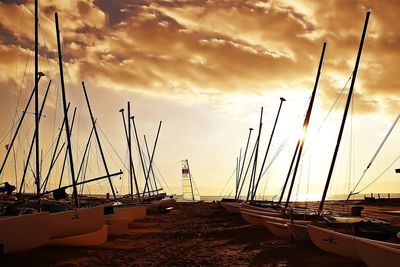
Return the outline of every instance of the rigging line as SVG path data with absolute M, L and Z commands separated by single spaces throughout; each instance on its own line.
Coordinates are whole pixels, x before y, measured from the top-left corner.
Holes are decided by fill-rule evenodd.
M 39 24 L 39 30 L 42 37 L 44 48 L 45 46 L 45 56 L 48 68 L 50 74 L 50 78 L 54 81 L 55 81 L 55 85 L 57 89 L 56 94 L 56 98 L 55 96 L 56 101 L 55 106 L 55 111 L 53 117 L 53 132 L 52 130 L 53 136 L 53 140 L 54 138 L 56 133 L 55 129 L 56 125 L 56 120 L 58 112 L 57 113 L 58 109 L 57 108 L 59 104 L 59 100 L 60 88 L 59 80 L 57 79 L 56 79 L 52 66 L 51 66 L 48 54 L 48 50 L 45 36 L 42 29 L 40 22 Z M 51 150 L 53 150 L 53 146 L 51 146 Z
M 162 179 L 162 180 L 166 186 L 170 193 L 171 192 L 172 194 L 172 191 L 169 187 L 167 183 L 162 175 L 160 171 L 155 163 L 155 161 L 153 164 L 156 170 Z
M 235 173 L 236 171 L 236 167 L 235 167 L 232 172 L 232 173 L 229 178 L 228 180 L 221 191 L 219 195 L 220 196 L 221 196 L 226 187 L 229 183 L 231 179 Z
M 281 143 L 274 155 L 267 167 L 263 172 L 261 177 L 263 177 L 270 167 L 275 160 L 283 149 L 287 144 L 291 138 L 292 137 L 291 133 L 293 132 L 289 131 L 285 139 Z M 298 115 L 294 121 L 289 125 L 296 125 L 300 118 L 304 116 L 302 115 Z M 307 106 L 308 102 L 307 100 L 306 102 L 303 107 L 303 108 Z M 296 127 L 297 129 L 297 126 Z
M 56 119 L 57 113 L 58 100 L 57 96 L 59 93 L 60 86 L 59 85 L 59 80 L 57 79 L 56 78 L 52 67 L 50 63 L 48 53 L 48 49 L 45 36 L 42 28 L 40 23 L 39 21 L 38 27 L 43 41 L 44 51 L 44 57 L 46 60 L 47 65 L 50 79 L 53 81 L 55 81 L 57 90 L 56 95 L 56 101 L 55 110 L 53 118 L 53 129 L 52 134 L 54 139 L 55 134 L 55 130 L 56 122 L 55 117 Z M 45 139 L 45 137 L 42 133 L 42 139 Z M 52 147 L 51 145 L 50 150 L 53 150 L 53 146 Z
M 399 113 L 394 122 L 387 133 L 383 140 L 380 144 L 378 148 L 369 162 L 366 168 L 363 172 L 361 176 L 353 189 L 350 193 L 348 198 L 351 196 L 356 189 L 359 184 L 372 164 L 381 150 L 383 146 L 387 140 L 392 131 L 400 118 L 400 113 Z
M 17 34 L 17 39 L 19 43 L 20 39 L 23 24 L 25 16 L 25 12 L 26 8 L 25 5 L 22 5 L 23 8 L 22 13 L 21 23 Z M 16 62 L 15 68 L 15 72 L 16 76 L 15 77 L 16 81 L 18 81 L 18 61 L 19 51 L 18 49 L 15 58 L 16 58 L 15 62 Z
M 325 116 L 320 125 L 313 135 L 308 139 L 309 141 L 307 144 L 307 146 L 304 151 L 303 155 L 304 155 L 308 152 L 311 145 L 314 141 L 316 139 L 312 137 L 315 136 L 318 134 L 322 127 L 325 123 L 332 112 L 334 108 L 342 97 L 345 90 L 348 84 L 351 80 L 352 76 L 350 76 L 345 84 L 341 90 L 338 96 L 333 104 L 330 109 Z
M 265 170 L 263 171 L 262 176 L 263 177 L 268 170 L 279 155 L 282 150 L 286 145 L 287 144 L 286 142 L 280 145 L 280 146 L 267 166 Z
M 18 113 L 18 107 L 21 95 L 23 89 L 23 85 L 25 80 L 25 78 L 29 64 L 30 61 L 29 60 L 32 53 L 33 55 L 33 51 L 29 51 L 28 55 L 27 56 L 25 67 L 23 75 L 21 82 L 21 85 L 18 94 L 16 103 L 15 112 L 13 120 L 17 117 Z
M 8 105 L 7 101 L 5 101 L 4 97 L 1 93 L 1 99 L 2 97 L 3 104 L 6 108 L 6 110 L 9 116 L 11 122 L 15 124 L 16 124 L 15 116 L 13 117 L 15 118 L 13 118 Z M 4 71 L 5 70 L 0 69 L 3 77 L 5 81 L 7 78 L 7 77 Z
M 124 162 L 119 155 L 112 144 L 111 144 L 109 140 L 103 131 L 99 124 L 97 126 L 98 130 L 99 129 L 103 136 L 106 140 L 107 142 L 110 146 L 115 154 L 121 162 L 126 169 L 128 169 L 128 168 L 125 164 Z
M 369 184 L 360 190 L 359 191 L 359 192 L 353 194 L 358 194 L 360 193 L 369 187 L 373 184 L 387 172 L 400 158 L 400 153 L 391 164 L 379 175 Z

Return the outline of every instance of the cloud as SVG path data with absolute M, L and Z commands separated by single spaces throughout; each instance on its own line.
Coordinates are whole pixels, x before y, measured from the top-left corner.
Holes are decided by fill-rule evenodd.
M 293 1 L 182 1 L 112 1 L 97 0 L 71 2 L 41 1 L 41 26 L 47 49 L 41 41 L 41 47 L 56 64 L 56 51 L 53 15 L 56 10 L 60 13 L 63 59 L 75 80 L 85 80 L 116 90 L 135 90 L 153 94 L 161 93 L 167 95 L 175 94 L 178 87 L 191 94 L 203 97 L 207 102 L 207 96 L 215 92 L 226 94 L 241 92 L 258 95 L 267 92 L 292 92 L 296 90 L 311 90 L 314 80 L 323 41 L 328 42 L 320 89 L 326 103 L 333 102 L 339 84 L 344 82 L 352 71 L 366 10 L 373 10 L 360 66 L 356 87 L 361 105 L 360 112 L 375 112 L 384 99 L 391 99 L 391 107 L 399 100 L 395 94 L 400 84 L 397 80 L 396 63 L 399 59 L 398 48 L 399 31 L 392 22 L 399 10 L 394 0 L 380 6 L 372 1 L 349 2 L 340 0 L 323 3 L 308 1 L 300 3 Z M 0 14 L 5 18 L 1 23 L 2 45 L 18 44 L 22 49 L 32 50 L 32 3 L 22 1 L 17 3 L 0 3 Z M 10 15 L 10 12 L 24 17 L 20 25 Z

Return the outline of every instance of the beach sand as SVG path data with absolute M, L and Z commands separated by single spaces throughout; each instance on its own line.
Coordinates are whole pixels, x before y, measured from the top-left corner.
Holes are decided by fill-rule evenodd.
M 110 238 L 106 243 L 100 246 L 87 248 L 67 248 L 45 247 L 26 252 L 4 256 L 0 266 L 144 266 L 365 266 L 364 264 L 323 252 L 310 243 L 289 244 L 288 242 L 280 240 L 265 230 L 246 224 L 242 219 L 239 214 L 229 213 L 217 203 L 176 203 L 173 210 L 166 214 L 149 215 L 145 220 L 131 223 L 129 234 Z

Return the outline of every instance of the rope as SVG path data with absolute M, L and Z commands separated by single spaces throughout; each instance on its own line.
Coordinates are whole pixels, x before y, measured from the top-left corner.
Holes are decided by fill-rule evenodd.
M 359 191 L 358 193 L 353 193 L 356 194 L 360 193 L 369 187 L 373 184 L 389 170 L 400 158 L 400 153 L 391 164 L 379 175 L 369 184 L 360 190 Z
M 361 176 L 353 189 L 349 194 L 348 198 L 352 195 L 358 193 L 353 193 L 356 189 L 372 164 L 375 160 L 377 156 L 381 150 L 383 146 L 387 140 L 392 131 L 400 118 L 400 113 L 399 113 L 394 122 L 387 133 L 383 140 L 380 144 L 378 148 L 369 162 L 366 168 L 363 172 Z M 373 183 L 377 180 L 376 178 Z M 380 177 L 379 175 L 378 178 Z
M 222 196 L 222 194 L 226 187 L 229 183 L 231 179 L 235 173 L 236 171 L 236 167 L 235 167 L 227 182 L 226 183 L 218 196 Z

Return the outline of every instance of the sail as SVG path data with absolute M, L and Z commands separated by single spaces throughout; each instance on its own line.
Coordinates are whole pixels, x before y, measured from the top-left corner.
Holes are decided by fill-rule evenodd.
M 182 196 L 184 200 L 191 201 L 199 201 L 200 199 L 200 195 L 195 184 L 192 176 L 190 172 L 188 160 L 182 160 Z

